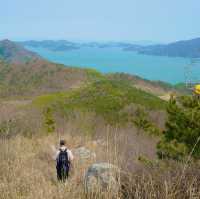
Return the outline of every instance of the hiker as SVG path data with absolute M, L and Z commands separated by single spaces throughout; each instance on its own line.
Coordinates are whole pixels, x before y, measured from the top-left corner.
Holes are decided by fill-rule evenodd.
M 60 147 L 56 154 L 56 161 L 57 177 L 59 181 L 61 181 L 65 182 L 66 180 L 69 176 L 70 165 L 72 160 L 74 159 L 72 152 L 68 149 L 67 149 L 65 140 L 60 140 Z

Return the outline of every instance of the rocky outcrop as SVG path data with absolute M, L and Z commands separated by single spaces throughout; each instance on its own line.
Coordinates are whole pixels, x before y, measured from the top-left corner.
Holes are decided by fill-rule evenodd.
M 119 188 L 119 177 L 120 173 L 118 167 L 109 163 L 98 163 L 90 166 L 87 171 L 85 177 L 85 188 L 87 193 L 101 193 L 102 191 L 106 191 L 110 190 L 112 193 L 116 193 L 117 195 Z

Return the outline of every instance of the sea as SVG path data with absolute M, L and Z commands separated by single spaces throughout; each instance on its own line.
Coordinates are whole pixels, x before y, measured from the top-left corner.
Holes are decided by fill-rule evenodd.
M 84 68 L 92 68 L 104 73 L 108 73 L 121 72 L 136 75 L 149 80 L 164 81 L 172 84 L 183 83 L 185 82 L 187 76 L 196 80 L 199 77 L 200 80 L 200 64 L 195 65 L 195 66 L 191 64 L 191 60 L 189 58 L 175 57 L 159 56 L 155 56 L 139 54 L 133 51 L 125 51 L 118 47 L 108 47 L 104 48 L 96 47 L 81 47 L 80 49 L 65 51 L 53 51 L 43 48 L 25 47 L 35 52 L 36 52 L 43 57 L 53 62 L 75 67 Z

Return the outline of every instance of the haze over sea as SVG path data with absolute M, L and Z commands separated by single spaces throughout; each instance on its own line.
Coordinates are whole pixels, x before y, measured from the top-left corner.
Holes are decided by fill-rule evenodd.
M 81 47 L 80 49 L 60 52 L 56 51 L 52 51 L 42 48 L 38 48 L 28 47 L 28 49 L 36 52 L 45 58 L 49 60 L 57 63 L 61 63 L 70 66 L 75 66 L 83 68 L 93 68 L 105 73 L 118 72 L 122 72 L 137 75 L 143 78 L 151 80 L 159 80 L 174 84 L 186 81 L 185 80 L 184 75 L 184 67 L 190 63 L 190 59 L 177 57 L 177 58 L 172 57 L 160 56 L 152 56 L 139 54 L 136 52 L 129 51 L 125 51 L 120 48 L 108 47 L 110 48 L 86 47 Z M 193 67 L 193 73 L 200 75 L 200 67 Z

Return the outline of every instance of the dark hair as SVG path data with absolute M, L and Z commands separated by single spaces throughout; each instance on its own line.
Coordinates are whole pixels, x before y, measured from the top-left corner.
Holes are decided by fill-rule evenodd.
M 60 146 L 64 146 L 66 144 L 65 140 L 60 140 Z

